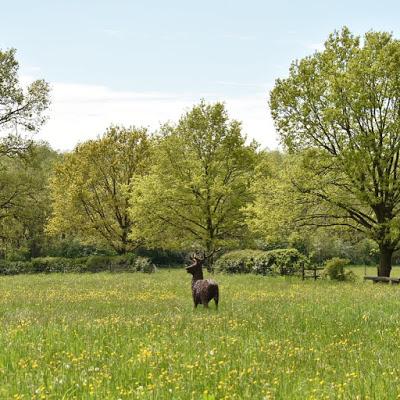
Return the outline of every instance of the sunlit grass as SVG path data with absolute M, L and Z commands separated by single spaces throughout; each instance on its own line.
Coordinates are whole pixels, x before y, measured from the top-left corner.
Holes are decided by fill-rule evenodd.
M 252 276 L 216 276 L 221 292 L 220 310 L 192 309 L 190 279 L 183 271 L 173 270 L 149 275 L 139 274 L 49 275 L 0 277 L 0 315 L 2 327 L 0 335 L 0 399 L 276 399 L 395 399 L 400 393 L 400 356 L 397 350 L 400 337 L 400 288 L 360 282 L 354 284 Z
M 348 269 L 350 269 L 355 272 L 358 277 L 362 278 L 365 276 L 377 276 L 377 266 L 370 266 L 360 265 L 358 266 L 352 266 Z M 400 266 L 394 266 L 392 269 L 391 273 L 391 277 L 400 277 Z

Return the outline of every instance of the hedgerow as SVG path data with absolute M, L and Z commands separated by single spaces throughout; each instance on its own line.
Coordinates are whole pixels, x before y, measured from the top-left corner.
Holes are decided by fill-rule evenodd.
M 41 273 L 51 273 L 55 272 L 62 273 L 68 273 L 72 272 L 77 273 L 91 272 L 93 273 L 105 271 L 112 272 L 142 272 L 149 273 L 154 272 L 155 268 L 150 259 L 132 254 L 115 256 L 93 256 L 77 258 L 49 257 L 34 258 L 29 261 L 16 261 L 0 260 L 0 275 L 11 275 Z
M 309 264 L 308 258 L 295 249 L 277 249 L 268 251 L 256 250 L 248 250 L 238 250 L 229 252 L 220 257 L 215 264 L 215 270 L 220 272 L 233 273 L 251 273 L 265 275 L 292 275 L 300 271 L 303 264 Z

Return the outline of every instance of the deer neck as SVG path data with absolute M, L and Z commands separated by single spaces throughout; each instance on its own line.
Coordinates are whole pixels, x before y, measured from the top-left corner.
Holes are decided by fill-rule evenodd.
M 200 268 L 195 270 L 193 274 L 192 282 L 192 286 L 199 280 L 203 280 L 203 272 L 201 266 Z

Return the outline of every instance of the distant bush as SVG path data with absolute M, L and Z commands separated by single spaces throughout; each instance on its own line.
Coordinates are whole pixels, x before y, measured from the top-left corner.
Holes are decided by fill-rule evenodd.
M 144 257 L 139 257 L 133 254 L 128 254 L 117 256 L 93 256 L 77 258 L 49 257 L 35 258 L 30 261 L 16 261 L 0 260 L 0 275 L 12 275 L 32 273 L 53 273 L 51 272 L 66 273 L 73 272 L 77 273 L 90 272 L 94 273 L 103 271 L 116 272 L 141 272 L 150 273 L 155 271 L 155 267 L 149 259 Z
M 327 260 L 325 264 L 325 268 L 323 272 L 323 276 L 327 277 L 332 280 L 343 281 L 351 281 L 355 280 L 355 274 L 351 271 L 344 269 L 350 264 L 350 260 L 341 258 L 334 257 L 333 259 Z
M 31 266 L 31 273 L 43 273 L 60 272 L 64 273 L 71 272 L 83 272 L 86 267 L 86 258 L 73 258 L 51 257 L 43 257 L 39 258 L 34 258 L 29 262 Z
M 30 273 L 32 269 L 32 266 L 30 262 L 24 261 L 9 261 L 1 260 L 0 263 L 0 275 L 14 275 L 21 274 Z
M 135 264 L 136 270 L 137 272 L 150 273 L 155 272 L 155 266 L 151 261 L 151 260 L 145 257 L 137 257 L 136 261 L 135 259 Z
M 276 249 L 271 251 L 251 250 L 238 250 L 227 253 L 220 257 L 215 264 L 215 270 L 228 273 L 252 273 L 264 275 L 292 275 L 300 271 L 302 263 L 308 263 L 308 259 L 296 249 Z
M 139 256 L 144 257 L 152 260 L 152 262 L 158 266 L 180 266 L 185 263 L 186 259 L 187 252 L 183 251 L 182 252 L 178 251 L 167 250 L 159 249 L 142 249 L 140 248 L 134 252 Z
M 111 266 L 111 257 L 107 256 L 102 256 L 92 255 L 94 256 L 89 256 L 86 260 L 85 272 L 90 272 L 94 273 L 104 271 L 109 271 Z
M 108 257 L 109 261 L 109 268 L 111 272 L 119 272 L 123 271 L 128 272 L 141 272 L 150 273 L 155 271 L 155 266 L 149 258 L 145 257 L 141 257 L 136 255 L 132 253 L 127 254 L 113 257 Z
M 218 259 L 214 265 L 215 270 L 224 272 L 229 273 L 251 273 L 253 269 L 254 265 L 260 263 L 262 258 L 266 252 L 259 250 L 235 250 L 227 253 L 223 255 Z

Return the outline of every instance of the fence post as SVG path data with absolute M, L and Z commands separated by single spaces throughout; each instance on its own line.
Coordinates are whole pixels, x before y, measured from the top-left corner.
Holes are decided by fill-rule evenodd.
M 302 267 L 302 280 L 305 280 L 305 267 L 303 262 Z
M 315 282 L 317 278 L 317 268 L 315 264 L 314 266 L 314 278 Z

